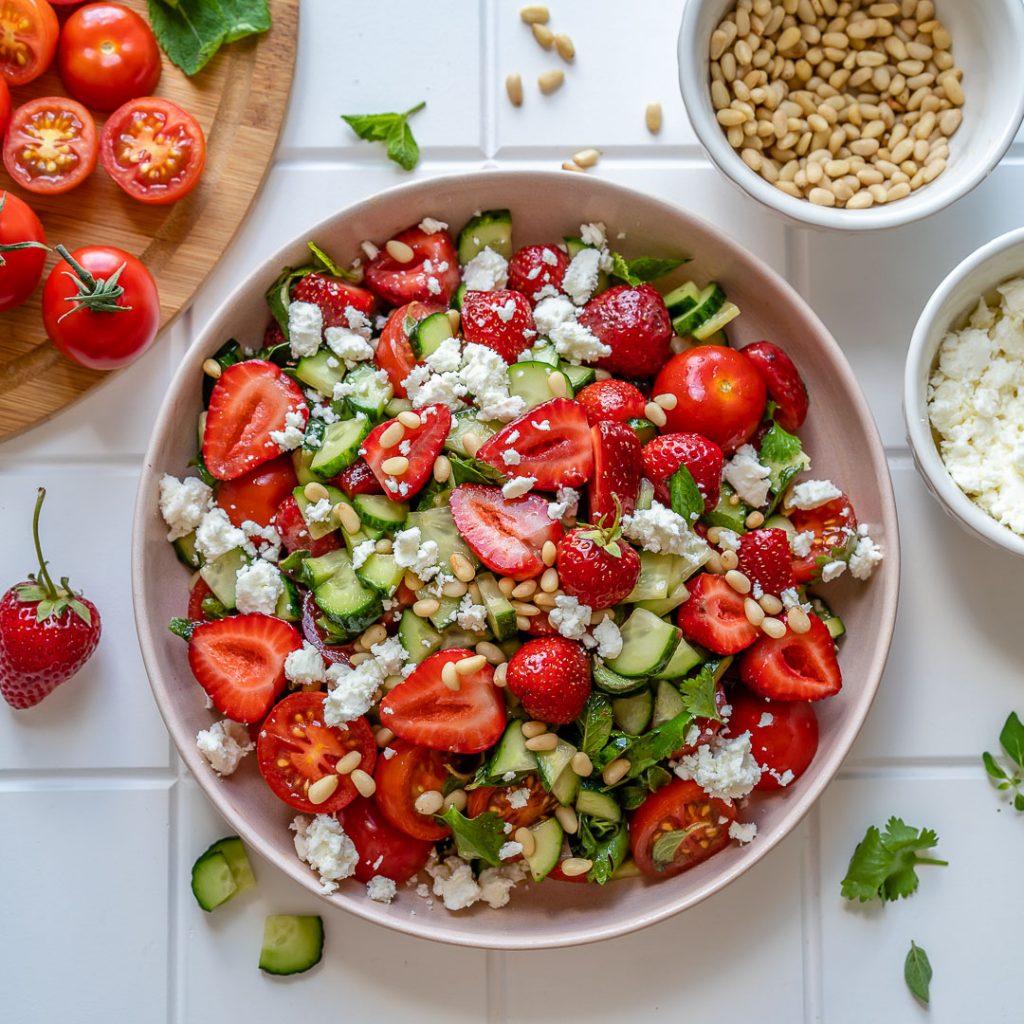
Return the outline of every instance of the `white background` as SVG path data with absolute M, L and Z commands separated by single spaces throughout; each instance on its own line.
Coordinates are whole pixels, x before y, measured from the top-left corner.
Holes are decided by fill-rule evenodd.
M 512 2 L 302 0 L 299 58 L 292 102 L 274 168 L 248 222 L 186 316 L 137 364 L 52 421 L 0 446 L 0 555 L 4 587 L 31 570 L 29 520 L 36 485 L 50 489 L 44 521 L 48 555 L 103 611 L 101 648 L 80 676 L 30 712 L 0 711 L 0 1019 L 13 1024 L 243 1020 L 438 1021 L 627 1021 L 657 1014 L 671 1020 L 812 1022 L 1020 1020 L 1015 975 L 1020 956 L 1022 822 L 992 791 L 979 765 L 1010 709 L 1024 710 L 1019 669 L 1024 651 L 1019 564 L 961 533 L 924 490 L 906 449 L 900 404 L 903 357 L 916 316 L 942 276 L 977 245 L 1024 222 L 1024 149 L 1019 146 L 974 194 L 925 224 L 858 238 L 787 227 L 733 189 L 704 159 L 678 99 L 674 61 L 680 0 L 553 0 L 554 29 L 572 34 L 579 55 L 561 92 L 544 99 L 532 84 L 538 72 L 560 61 L 536 47 Z M 413 122 L 424 153 L 417 177 L 484 167 L 554 167 L 583 145 L 605 151 L 596 174 L 670 200 L 714 222 L 788 277 L 832 328 L 859 376 L 882 430 L 898 497 L 905 566 L 897 635 L 881 692 L 853 753 L 815 811 L 794 834 L 731 888 L 678 918 L 628 938 L 575 950 L 504 954 L 445 947 L 402 937 L 330 909 L 259 861 L 259 889 L 210 916 L 197 909 L 187 885 L 191 861 L 226 828 L 182 770 L 152 701 L 137 647 L 131 613 L 128 540 L 138 468 L 165 385 L 189 343 L 227 290 L 271 251 L 329 213 L 408 177 L 346 131 L 340 113 L 404 109 L 425 98 L 429 106 Z M 900 904 L 859 910 L 839 899 L 839 883 L 856 840 L 892 813 L 937 829 L 949 868 L 923 868 L 920 893 Z M 325 963 L 291 982 L 266 978 L 255 968 L 264 914 L 282 911 L 322 913 L 328 933 Z M 901 965 L 912 938 L 928 950 L 935 971 L 930 1012 L 918 1007 L 904 988 Z M 520 111 L 507 105 L 502 82 L 510 70 L 522 71 L 528 99 Z M 644 130 L 643 109 L 653 99 L 665 106 L 665 128 L 656 140 Z

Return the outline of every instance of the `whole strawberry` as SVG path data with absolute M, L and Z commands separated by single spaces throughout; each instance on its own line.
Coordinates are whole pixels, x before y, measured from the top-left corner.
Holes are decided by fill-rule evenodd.
M 639 556 L 635 549 L 621 539 L 621 531 L 616 521 L 610 528 L 586 526 L 570 530 L 557 544 L 556 564 L 560 588 L 567 594 L 596 610 L 609 607 L 623 600 L 633 589 L 639 577 L 641 564 Z
M 28 708 L 38 703 L 60 684 L 75 675 L 91 656 L 99 641 L 101 625 L 99 612 L 90 601 L 72 591 L 66 577 L 62 578 L 60 588 L 53 583 L 41 551 L 38 526 L 45 490 L 40 487 L 33 517 L 33 533 L 39 564 L 38 576 L 30 574 L 27 580 L 9 589 L 0 600 L 0 692 L 11 706 L 18 709 Z
M 591 677 L 589 660 L 580 643 L 559 636 L 552 636 L 527 641 L 513 656 L 508 664 L 506 679 L 508 688 L 521 702 L 525 710 L 533 718 L 547 723 L 568 724 L 579 716 L 591 691 Z
M 787 532 L 781 528 L 756 529 L 742 536 L 738 553 L 739 569 L 757 586 L 765 593 L 779 596 L 783 591 L 796 587 L 792 563 L 793 559 Z
M 599 360 L 596 365 L 620 377 L 650 378 L 658 374 L 671 355 L 670 343 L 673 333 L 670 318 L 662 297 L 650 284 L 633 287 L 623 285 L 611 288 L 592 299 L 579 314 L 578 320 L 612 350 L 611 354 Z
M 551 287 L 560 290 L 569 261 L 565 252 L 552 245 L 533 245 L 520 248 L 508 262 L 508 287 L 527 296 L 532 305 L 537 302 L 537 296 L 543 289 Z
M 507 289 L 498 291 L 468 291 L 464 297 L 461 312 L 462 332 L 467 343 L 484 345 L 494 350 L 508 363 L 514 363 L 523 351 L 530 348 L 536 335 L 534 320 L 530 304 L 526 297 L 518 291 Z
M 719 502 L 723 465 L 723 453 L 720 447 L 702 435 L 695 433 L 671 433 L 658 436 L 644 446 L 642 456 L 644 476 L 655 485 L 655 499 L 671 508 L 670 478 L 683 464 L 687 467 L 705 501 L 705 511 L 710 511 Z

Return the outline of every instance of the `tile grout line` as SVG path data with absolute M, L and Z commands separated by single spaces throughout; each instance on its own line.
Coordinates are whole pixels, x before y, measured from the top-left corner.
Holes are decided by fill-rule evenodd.
M 803 965 L 804 1024 L 823 1024 L 823 965 L 821 956 L 822 936 L 821 903 L 820 812 L 819 806 L 815 804 L 808 816 L 807 836 L 801 852 L 801 924 L 803 940 Z
M 485 1016 L 486 1024 L 506 1024 L 508 1019 L 506 981 L 508 952 L 493 949 L 485 951 Z

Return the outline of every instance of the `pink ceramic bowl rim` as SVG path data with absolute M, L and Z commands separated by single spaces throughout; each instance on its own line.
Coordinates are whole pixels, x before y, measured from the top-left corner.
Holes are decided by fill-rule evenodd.
M 877 484 L 875 525 L 885 539 L 886 561 L 871 581 L 871 613 L 878 628 L 875 636 L 855 639 L 866 646 L 857 689 L 843 715 L 835 742 L 820 751 L 797 789 L 787 793 L 779 820 L 752 843 L 675 878 L 644 887 L 640 905 L 623 914 L 588 886 L 559 886 L 565 890 L 584 890 L 587 908 L 567 916 L 564 928 L 553 924 L 543 910 L 517 914 L 516 899 L 500 911 L 483 910 L 468 928 L 456 923 L 454 913 L 396 914 L 391 908 L 367 899 L 361 885 L 322 898 L 367 920 L 416 936 L 479 948 L 528 949 L 576 945 L 624 935 L 670 917 L 715 894 L 759 861 L 801 821 L 836 773 L 864 723 L 883 673 L 895 623 L 899 584 L 899 548 L 895 503 L 886 458 L 872 416 L 852 371 L 834 339 L 805 302 L 780 276 L 712 225 L 676 207 L 607 181 L 563 172 L 523 171 L 484 171 L 429 179 L 393 188 L 351 206 L 302 231 L 246 278 L 212 315 L 182 361 L 161 407 L 145 459 L 136 500 L 132 544 L 132 580 L 135 615 L 142 654 L 156 702 L 181 756 L 211 802 L 251 848 L 314 893 L 322 896 L 314 874 L 293 855 L 276 848 L 267 830 L 261 831 L 230 805 L 225 782 L 216 777 L 200 755 L 178 699 L 181 692 L 160 650 L 168 623 L 152 613 L 153 595 L 168 584 L 153 568 L 164 532 L 156 501 L 159 478 L 165 472 L 183 475 L 185 465 L 171 462 L 167 451 L 176 435 L 193 428 L 175 417 L 176 406 L 199 387 L 202 361 L 232 335 L 231 324 L 244 304 L 259 299 L 283 266 L 299 258 L 308 238 L 327 239 L 335 226 L 355 218 L 360 225 L 378 223 L 377 240 L 404 226 L 393 211 L 419 210 L 413 221 L 427 215 L 444 218 L 446 206 L 463 200 L 470 211 L 508 205 L 509 193 L 523 194 L 531 205 L 546 207 L 553 223 L 566 220 L 566 203 L 572 203 L 576 221 L 598 220 L 601 208 L 637 209 L 665 228 L 658 250 L 681 237 L 692 243 L 699 267 L 701 244 L 713 250 L 712 272 L 740 283 L 747 275 L 757 279 L 764 302 L 786 312 L 788 329 L 812 338 L 818 373 L 849 398 L 854 419 L 843 424 L 844 433 L 856 447 L 858 472 Z M 580 900 L 555 891 L 555 903 Z M 184 575 L 170 585 L 184 591 Z M 718 860 L 721 870 L 700 871 Z M 632 880 L 611 886 L 642 884 Z

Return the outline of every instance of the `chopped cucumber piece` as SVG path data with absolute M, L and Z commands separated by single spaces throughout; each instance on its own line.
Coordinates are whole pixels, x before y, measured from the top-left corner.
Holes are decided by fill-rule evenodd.
M 361 494 L 353 497 L 352 503 L 363 524 L 387 533 L 396 532 L 405 522 L 409 513 L 408 503 L 390 501 L 385 495 Z
M 249 559 L 240 547 L 229 551 L 211 562 L 206 563 L 200 570 L 200 575 L 215 596 L 227 610 L 234 609 L 236 605 L 236 583 L 238 570 L 244 565 L 248 564 Z
M 540 882 L 557 865 L 561 852 L 564 835 L 563 828 L 555 818 L 549 818 L 529 828 L 535 839 L 535 847 L 533 852 L 525 858 L 535 882 Z
M 556 747 L 552 750 L 536 752 L 536 758 L 539 774 L 542 784 L 550 792 L 561 775 L 569 766 L 571 759 L 577 752 L 577 748 L 566 740 L 559 738 Z
M 723 482 L 718 502 L 714 508 L 704 514 L 703 519 L 710 526 L 715 526 L 728 529 L 739 534 L 746 532 L 745 521 L 752 509 L 740 500 L 729 484 Z
M 310 465 L 316 452 L 303 446 L 293 450 L 291 454 L 291 460 L 298 484 L 302 486 L 311 482 L 319 482 L 318 478 L 310 470 Z
M 398 638 L 408 655 L 408 660 L 417 666 L 430 655 L 440 648 L 442 637 L 426 620 L 416 615 L 408 608 L 403 611 L 397 632 Z
M 648 510 L 652 508 L 654 497 L 654 484 L 645 477 L 641 478 L 641 485 L 639 490 L 636 504 L 636 508 L 640 510 Z
M 384 410 L 393 397 L 393 389 L 390 382 L 382 383 L 377 376 L 377 367 L 370 363 L 363 363 L 350 370 L 345 379 L 352 388 L 345 400 L 349 408 L 356 414 L 362 414 L 373 420 L 378 420 L 383 416 Z
M 672 325 L 676 335 L 694 335 L 696 330 L 713 318 L 726 303 L 725 293 L 717 283 L 712 282 L 701 291 L 694 306 L 685 312 L 673 318 Z
M 473 649 L 485 636 L 479 632 L 465 630 L 457 626 L 446 628 L 442 635 L 441 650 L 454 648 Z
M 460 283 L 456 290 L 451 303 L 452 308 L 461 311 L 463 306 L 464 297 L 467 290 L 465 283 Z
M 361 632 L 375 621 L 383 612 L 380 596 L 363 585 L 353 569 L 347 552 L 337 551 L 328 555 L 339 555 L 334 572 L 325 580 L 315 587 L 313 593 L 317 604 L 327 617 L 349 633 Z
M 347 553 L 339 549 L 335 549 L 321 556 L 303 559 L 302 565 L 304 580 L 310 588 L 314 589 L 327 580 L 348 561 Z
M 421 542 L 434 541 L 438 547 L 438 564 L 447 572 L 450 568 L 452 555 L 458 553 L 473 565 L 477 564 L 476 557 L 457 529 L 449 507 L 445 505 L 409 513 L 405 524 L 406 528 L 418 527 L 421 532 Z
M 177 539 L 172 543 L 178 559 L 189 568 L 198 569 L 202 563 L 202 558 L 195 548 L 195 531 Z
M 645 680 L 641 678 L 637 679 L 624 677 L 618 674 L 600 660 L 594 659 L 592 665 L 592 676 L 594 685 L 603 692 L 616 695 L 632 692 L 645 684 Z
M 571 383 L 567 375 L 546 363 L 535 361 L 514 363 L 509 369 L 509 394 L 523 398 L 527 410 L 550 400 L 557 396 L 550 386 L 550 378 L 552 374 L 559 373 L 563 379 L 565 392 L 571 398 L 573 394 Z
M 402 411 L 412 411 L 412 402 L 407 398 L 400 398 L 394 397 L 388 401 L 385 407 L 385 414 L 390 418 L 396 418 Z
M 581 778 L 570 766 L 565 767 L 551 788 L 551 793 L 562 806 L 570 806 L 575 803 L 581 784 Z
M 610 794 L 594 789 L 582 788 L 576 799 L 575 808 L 578 813 L 615 823 L 622 819 L 622 811 L 618 804 Z
M 356 574 L 362 583 L 384 597 L 389 597 L 395 593 L 403 578 L 405 569 L 397 565 L 393 554 L 375 552 L 356 570 Z
M 571 387 L 570 396 L 577 393 L 584 387 L 596 381 L 596 371 L 593 367 L 561 363 L 557 366 L 569 380 Z
M 303 486 L 299 486 L 293 489 L 293 495 L 305 522 L 308 531 L 312 539 L 320 539 L 337 529 L 337 523 L 332 514 L 326 521 L 310 522 L 306 517 L 306 510 L 312 504 L 305 495 Z M 331 485 L 325 485 L 328 495 L 328 500 L 332 509 L 338 503 L 352 504 L 351 502 L 341 490 Z
M 726 302 L 718 311 L 718 312 L 703 323 L 692 332 L 694 338 L 699 341 L 706 341 L 719 332 L 728 324 L 740 315 L 740 309 L 731 302 Z
M 657 683 L 655 693 L 651 727 L 656 728 L 663 723 L 676 717 L 686 710 L 683 699 L 676 687 L 665 679 L 661 679 Z
M 323 923 L 319 916 L 269 915 L 265 921 L 263 941 L 259 962 L 260 969 L 267 973 L 277 975 L 290 975 L 308 971 L 322 959 L 324 939 Z
M 841 618 L 834 613 L 826 602 L 820 598 L 812 595 L 807 598 L 812 607 L 812 611 L 822 620 L 833 639 L 837 639 L 845 633 L 845 626 Z
M 296 365 L 295 374 L 298 380 L 328 397 L 332 399 L 334 385 L 341 382 L 346 372 L 344 365 L 329 348 L 321 348 L 316 354 L 301 358 Z
M 501 593 L 494 576 L 490 573 L 482 573 L 475 578 L 486 608 L 488 623 L 493 634 L 499 641 L 516 637 L 518 633 L 516 612 L 509 600 Z
M 485 423 L 477 419 L 475 411 L 471 409 L 455 414 L 452 425 L 444 445 L 445 449 L 467 457 L 468 455 L 463 442 L 467 434 L 474 434 L 481 442 L 486 440 L 496 432 Z
M 664 301 L 671 318 L 679 317 L 695 308 L 699 300 L 700 290 L 694 282 L 689 280 L 664 296 Z
M 632 695 L 616 698 L 611 701 L 613 719 L 618 728 L 631 735 L 638 735 L 646 730 L 651 721 L 654 701 L 652 693 L 649 687 L 645 688 Z
M 790 518 L 780 514 L 769 516 L 763 525 L 762 529 L 783 529 L 787 534 L 790 539 L 796 536 L 797 531 Z
M 698 666 L 704 659 L 700 652 L 690 645 L 685 638 L 681 638 L 669 662 L 658 672 L 654 674 L 657 679 L 674 679 L 685 675 Z
M 256 880 L 243 843 L 238 836 L 230 836 L 213 843 L 207 852 L 216 852 L 222 854 L 227 862 L 238 891 L 244 891 L 255 886 Z
M 191 874 L 191 887 L 197 902 L 203 910 L 209 912 L 226 902 L 238 893 L 239 889 L 227 860 L 221 851 L 206 850 L 197 860 L 193 866 Z
M 514 721 L 509 724 L 499 742 L 489 762 L 487 770 L 489 778 L 501 779 L 510 772 L 518 776 L 537 771 L 539 756 L 525 747 L 526 740 L 522 733 L 522 722 Z
M 672 573 L 674 556 L 666 553 L 656 553 L 643 550 L 640 554 L 641 569 L 637 582 L 625 601 L 631 603 L 650 600 L 664 599 L 668 594 Z
M 275 607 L 274 615 L 286 621 L 297 622 L 301 620 L 302 614 L 302 606 L 298 590 L 292 580 L 282 573 L 281 578 L 284 588 Z
M 620 654 L 608 662 L 608 667 L 620 675 L 629 678 L 649 676 L 661 670 L 670 660 L 682 635 L 679 630 L 644 608 L 634 608 L 621 630 L 623 645 Z
M 422 360 L 436 351 L 444 341 L 454 336 L 451 324 L 446 311 L 440 311 L 429 315 L 417 322 L 409 336 L 409 342 L 418 360 Z
M 458 256 L 460 264 L 464 266 L 487 247 L 507 259 L 512 256 L 512 221 L 510 211 L 506 209 L 486 211 L 471 218 L 460 232 L 458 240 Z
M 439 603 L 438 611 L 429 616 L 429 620 L 436 629 L 443 630 L 456 620 L 461 599 L 442 596 L 438 599 Z M 416 592 L 417 600 L 427 599 L 435 595 L 425 588 Z
M 560 358 L 553 344 L 545 339 L 536 344 L 531 351 L 531 360 L 544 363 L 554 368 L 560 368 Z
M 643 417 L 634 417 L 626 420 L 626 425 L 633 430 L 641 444 L 645 445 L 659 435 L 658 429 L 655 424 Z
M 370 422 L 365 416 L 358 416 L 349 420 L 344 420 L 328 425 L 325 430 L 323 444 L 314 456 L 310 464 L 310 471 L 319 479 L 329 479 L 339 474 L 358 458 L 360 445 L 372 428 Z
M 836 615 L 834 615 L 823 621 L 833 641 L 837 639 L 845 634 L 845 625 L 840 617 Z

